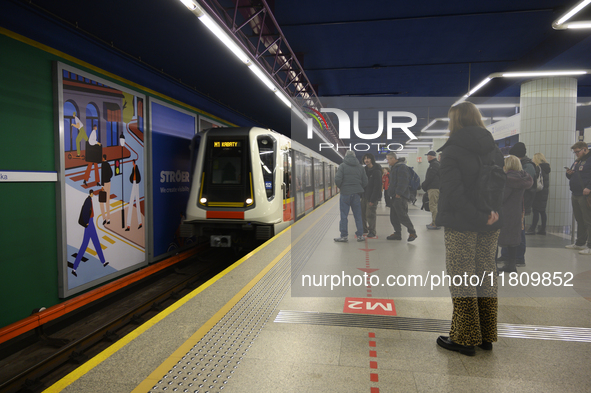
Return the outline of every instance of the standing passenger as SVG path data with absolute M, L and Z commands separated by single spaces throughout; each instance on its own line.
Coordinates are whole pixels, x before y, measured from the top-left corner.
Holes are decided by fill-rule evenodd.
M 437 158 L 437 154 L 433 151 L 429 151 L 426 155 L 429 163 L 429 167 L 426 173 L 425 180 L 422 184 L 421 188 L 427 193 L 429 202 L 428 206 L 432 216 L 432 223 L 427 225 L 427 229 L 433 230 L 440 229 L 440 227 L 436 226 L 435 222 L 437 214 L 437 206 L 439 198 L 440 176 L 439 172 L 440 168 L 440 164 Z
M 576 159 L 571 168 L 566 170 L 566 175 L 569 180 L 569 184 L 572 195 L 573 214 L 577 223 L 577 236 L 575 244 L 566 245 L 566 248 L 578 250 L 580 254 L 591 255 L 591 155 L 586 142 L 581 141 L 574 144 L 571 148 L 576 156 Z
M 504 263 L 498 267 L 498 271 L 511 272 L 516 272 L 516 257 L 519 246 L 521 242 L 521 232 L 523 228 L 524 209 L 524 192 L 532 186 L 533 182 L 533 178 L 526 172 L 522 168 L 520 160 L 516 156 L 510 155 L 505 159 L 505 164 L 504 169 L 507 174 L 503 197 L 503 205 L 502 210 L 504 218 L 504 223 L 499 235 L 498 242 L 499 246 L 507 247 L 508 253 L 508 258 Z
M 339 227 L 340 233 L 340 237 L 334 239 L 335 242 L 348 242 L 348 218 L 349 210 L 352 210 L 356 225 L 357 231 L 356 230 L 357 241 L 364 241 L 362 220 L 361 215 L 361 207 L 360 196 L 364 191 L 364 187 L 368 184 L 368 179 L 364 169 L 360 164 L 353 151 L 349 150 L 345 155 L 344 162 L 339 166 L 335 176 L 335 181 L 336 185 L 340 190 L 340 222 Z
M 499 212 L 478 210 L 476 204 L 475 185 L 478 179 L 480 163 L 493 161 L 501 168 L 504 163 L 502 154 L 496 145 L 491 133 L 484 127 L 481 114 L 476 106 L 468 101 L 452 106 L 449 112 L 449 124 L 450 136 L 447 142 L 438 150 L 443 151 L 440 172 L 440 195 L 436 225 L 445 227 L 444 232 L 447 274 L 452 277 L 457 275 L 470 277 L 475 274 L 479 277 L 490 275 L 492 282 L 478 287 L 452 285 L 450 289 L 453 305 L 452 321 L 449 337 L 439 336 L 436 343 L 443 348 L 471 356 L 475 355 L 475 344 L 486 350 L 492 349 L 492 343 L 497 341 L 497 286 L 495 270 L 495 256 L 500 225 Z
M 382 174 L 381 167 L 376 164 L 374 155 L 368 153 L 363 156 L 363 160 L 366 165 L 365 170 L 368 181 L 361 201 L 362 215 L 362 224 L 363 222 L 364 233 L 368 233 L 368 237 L 372 238 L 376 237 L 376 215 L 377 205 L 381 198 L 382 194 L 382 189 L 381 178 Z
M 533 162 L 540 167 L 543 180 L 543 189 L 535 194 L 535 195 L 532 207 L 533 215 L 532 223 L 525 235 L 531 235 L 536 234 L 536 227 L 540 216 L 541 218 L 541 225 L 537 233 L 540 235 L 546 235 L 546 229 L 547 219 L 546 210 L 549 193 L 549 174 L 551 171 L 550 165 L 542 153 L 536 153 L 533 157 Z
M 524 193 L 524 202 L 525 216 L 527 216 L 531 214 L 533 202 L 536 192 L 535 179 L 537 178 L 537 174 L 539 170 L 530 158 L 526 156 L 526 148 L 525 144 L 521 142 L 517 142 L 509 151 L 509 154 L 518 157 L 522 165 L 523 170 L 527 172 L 534 180 L 534 184 Z M 517 262 L 516 266 L 521 267 L 525 266 L 526 241 L 525 232 L 525 217 L 524 218 L 523 228 L 521 235 L 521 241 L 516 251 L 515 257 Z M 501 251 L 501 257 L 497 260 L 502 261 L 507 261 L 509 257 L 507 248 L 503 247 Z
M 388 152 L 386 156 L 390 169 L 390 179 L 388 191 L 391 203 L 390 208 L 390 220 L 395 232 L 386 238 L 389 240 L 402 240 L 401 225 L 405 226 L 409 233 L 408 242 L 414 241 L 417 237 L 414 227 L 408 215 L 408 203 L 411 197 L 410 180 L 410 173 L 404 158 L 398 159 L 394 152 Z

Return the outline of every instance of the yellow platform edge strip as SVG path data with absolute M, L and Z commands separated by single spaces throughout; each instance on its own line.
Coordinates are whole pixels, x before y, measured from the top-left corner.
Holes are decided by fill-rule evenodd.
M 270 263 L 217 312 L 174 352 L 142 382 L 131 392 L 136 393 L 149 391 L 170 369 L 192 349 L 194 345 L 198 342 L 228 313 L 263 277 L 291 250 L 292 246 L 298 243 L 308 231 L 318 223 L 326 214 L 328 211 L 323 214 L 287 247 Z M 280 234 L 283 234 L 288 228 Z
M 61 379 L 44 391 L 49 393 L 60 392 L 129 343 L 203 291 L 250 258 L 258 252 L 289 231 L 293 224 L 254 250 L 178 301 L 94 357 Z M 160 366 L 155 370 L 139 385 L 132 392 L 145 391 L 146 387 L 150 390 L 155 380 L 159 380 L 183 355 L 178 356 L 177 352 L 183 354 L 204 336 L 261 278 L 315 225 L 323 218 L 330 209 L 328 209 L 294 241 L 285 249 L 262 271 L 221 309 L 213 316 Z M 162 370 L 164 370 L 161 374 L 157 374 Z

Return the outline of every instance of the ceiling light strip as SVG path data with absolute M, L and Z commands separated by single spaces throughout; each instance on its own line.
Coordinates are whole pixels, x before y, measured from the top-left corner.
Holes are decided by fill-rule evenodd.
M 562 30 L 570 28 L 587 28 L 591 27 L 591 21 L 584 21 L 565 23 L 584 8 L 591 3 L 591 0 L 583 0 L 578 3 L 571 9 L 565 14 L 552 23 L 552 27 L 557 30 Z M 574 25 L 576 27 L 570 27 Z
M 453 104 L 452 106 L 456 105 L 464 101 L 473 94 L 493 79 L 500 77 L 512 78 L 525 77 L 544 77 L 567 76 L 572 76 L 589 74 L 591 70 L 587 69 L 580 70 L 559 70 L 537 71 L 504 72 L 497 72 L 489 75 L 474 88 Z M 591 2 L 591 0 L 587 1 Z

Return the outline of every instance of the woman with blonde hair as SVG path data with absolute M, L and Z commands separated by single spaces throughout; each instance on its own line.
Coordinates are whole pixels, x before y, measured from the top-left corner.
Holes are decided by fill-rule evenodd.
M 544 188 L 540 191 L 536 192 L 533 202 L 532 208 L 533 214 L 532 222 L 529 228 L 526 232 L 526 235 L 532 235 L 537 234 L 542 235 L 546 235 L 546 227 L 547 219 L 546 210 L 549 193 L 549 174 L 551 171 L 550 165 L 542 153 L 536 153 L 533 157 L 532 161 L 539 166 L 542 174 Z M 536 225 L 537 227 L 539 217 L 541 217 L 541 225 L 536 233 Z
M 517 254 L 518 247 L 521 242 L 521 235 L 523 228 L 523 218 L 525 213 L 524 200 L 524 191 L 533 185 L 533 179 L 527 172 L 523 170 L 520 159 L 513 155 L 509 155 L 505 160 L 504 170 L 507 174 L 507 177 L 504 190 L 502 211 L 504 216 L 504 223 L 499 235 L 498 242 L 499 246 L 506 247 L 508 252 L 506 260 L 503 264 L 498 266 L 498 271 L 503 272 L 516 272 Z
M 504 164 L 503 156 L 490 133 L 484 126 L 481 113 L 475 105 L 469 102 L 463 102 L 451 107 L 449 111 L 449 124 L 450 136 L 446 143 L 438 150 L 442 152 L 440 171 L 440 192 L 436 225 L 444 227 L 444 238 L 446 250 L 446 266 L 447 274 L 452 277 L 457 275 L 470 277 L 473 275 L 491 277 L 491 282 L 481 286 L 450 284 L 453 307 L 452 321 L 449 336 L 439 336 L 436 343 L 443 348 L 471 356 L 475 355 L 475 346 L 488 350 L 492 350 L 492 343 L 497 341 L 497 291 L 495 257 L 497 248 L 497 240 L 502 223 L 501 211 L 479 209 L 479 200 L 482 196 L 476 187 L 482 163 L 494 163 L 500 167 Z

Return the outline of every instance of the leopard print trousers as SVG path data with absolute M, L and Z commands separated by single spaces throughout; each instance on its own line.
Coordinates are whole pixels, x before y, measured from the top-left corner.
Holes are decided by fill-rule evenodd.
M 489 342 L 497 342 L 497 311 L 498 307 L 496 266 L 495 257 L 500 230 L 488 232 L 463 232 L 445 228 L 446 264 L 447 274 L 452 278 L 457 275 L 462 277 L 462 283 L 456 286 L 452 281 L 450 288 L 453 305 L 453 313 L 449 339 L 458 344 L 471 346 L 481 344 L 483 340 Z M 469 278 L 473 275 L 477 275 L 481 281 L 484 274 L 484 284 L 471 286 Z M 466 273 L 468 280 L 463 280 Z M 456 284 L 460 282 L 457 278 Z

